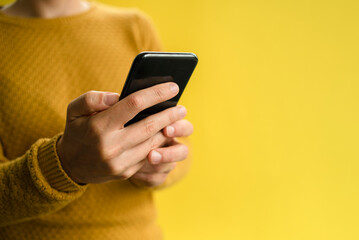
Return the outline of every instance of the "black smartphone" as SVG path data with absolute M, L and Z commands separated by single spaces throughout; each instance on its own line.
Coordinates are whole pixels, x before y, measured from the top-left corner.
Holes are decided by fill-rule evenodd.
M 168 82 L 175 82 L 179 87 L 179 92 L 175 97 L 171 99 L 153 106 L 142 111 L 126 124 L 124 125 L 127 126 L 141 120 L 152 114 L 157 113 L 167 108 L 175 106 L 178 102 L 198 62 L 198 59 L 196 55 L 192 53 L 172 52 L 143 52 L 136 56 L 133 62 L 124 86 L 120 96 L 120 100 L 139 90 L 153 86 L 157 84 Z

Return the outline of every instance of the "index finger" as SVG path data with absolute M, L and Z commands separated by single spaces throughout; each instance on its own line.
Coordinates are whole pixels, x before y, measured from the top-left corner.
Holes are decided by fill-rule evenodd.
M 173 82 L 168 82 L 166 83 L 158 84 L 154 86 L 141 90 L 131 94 L 114 105 L 106 111 L 104 111 L 101 117 L 108 118 L 107 124 L 106 128 L 111 129 L 118 129 L 123 128 L 126 123 L 137 115 L 141 111 L 157 104 L 163 102 L 172 98 L 178 94 L 179 88 L 177 84 Z

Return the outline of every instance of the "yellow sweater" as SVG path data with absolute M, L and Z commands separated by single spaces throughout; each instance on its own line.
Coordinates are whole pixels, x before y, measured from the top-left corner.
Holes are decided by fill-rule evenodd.
M 78 15 L 53 19 L 27 19 L 7 16 L 0 12 L 0 239 L 87 239 L 127 239 L 161 239 L 160 231 L 155 222 L 156 216 L 151 189 L 142 189 L 133 185 L 128 181 L 115 181 L 104 184 L 80 186 L 71 180 L 62 169 L 56 151 L 56 141 L 64 128 L 67 106 L 70 101 L 89 90 L 120 92 L 133 59 L 140 51 L 161 49 L 158 37 L 149 18 L 135 9 L 125 9 L 109 7 L 98 3 L 92 3 L 91 10 Z M 187 168 L 185 164 L 176 169 L 167 179 L 166 186 L 182 176 Z

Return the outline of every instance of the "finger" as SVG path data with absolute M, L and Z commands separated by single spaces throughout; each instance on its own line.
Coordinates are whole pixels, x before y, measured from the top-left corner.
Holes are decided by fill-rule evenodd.
M 131 179 L 132 182 L 133 180 L 136 184 L 140 185 L 144 185 L 148 187 L 154 187 L 160 185 L 165 182 L 166 179 L 168 174 L 164 173 L 149 174 L 145 173 L 136 173 Z
M 178 85 L 172 82 L 167 82 L 169 83 L 158 84 L 152 87 L 141 90 L 133 93 L 120 101 L 116 104 L 110 109 L 102 114 L 104 118 L 105 117 L 109 118 L 111 121 L 108 122 L 108 129 L 117 129 L 121 128 L 130 120 L 143 110 L 152 106 L 170 99 L 177 95 L 179 90 Z
M 164 135 L 168 137 L 186 137 L 192 134 L 193 132 L 193 127 L 192 123 L 187 120 L 183 119 L 178 121 L 170 125 L 165 127 L 163 130 Z
M 173 170 L 176 166 L 177 163 L 175 162 L 167 163 L 163 163 L 155 165 L 151 164 L 148 162 L 146 163 L 145 163 L 143 167 L 139 170 L 139 172 L 144 173 L 168 173 Z
M 140 162 L 139 162 L 136 164 L 127 169 L 125 172 L 121 173 L 121 175 L 120 175 L 115 179 L 124 180 L 125 180 L 131 177 L 137 172 L 144 166 L 146 161 L 144 160 Z
M 127 149 L 140 143 L 145 141 L 154 135 L 159 132 L 166 126 L 170 124 L 183 118 L 186 114 L 186 109 L 182 106 L 176 106 L 150 116 L 146 118 L 127 127 L 121 131 L 120 136 L 122 136 L 122 143 L 124 148 Z
M 112 160 L 114 164 L 114 165 L 118 166 L 118 172 L 123 172 L 123 169 L 135 164 L 140 161 L 141 161 L 146 158 L 149 152 L 153 149 L 161 147 L 167 144 L 167 143 L 172 140 L 168 138 L 163 135 L 162 132 L 159 132 L 153 136 L 145 141 L 133 147 L 128 149 L 125 151 L 118 157 Z M 118 141 L 120 145 L 121 143 L 121 139 Z
M 187 158 L 188 154 L 188 148 L 187 146 L 183 144 L 178 143 L 169 147 L 159 148 L 151 151 L 148 155 L 148 159 L 152 165 L 153 164 L 166 163 L 181 161 Z
M 119 94 L 115 93 L 105 92 L 94 91 L 90 91 L 84 94 L 83 94 L 74 100 L 70 103 L 67 110 L 67 114 L 68 120 L 72 120 L 81 116 L 87 116 L 92 114 L 96 112 L 102 111 L 108 108 L 117 102 L 118 102 Z

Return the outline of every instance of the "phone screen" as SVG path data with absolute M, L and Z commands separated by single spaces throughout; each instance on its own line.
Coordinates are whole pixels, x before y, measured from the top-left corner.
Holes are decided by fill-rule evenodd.
M 189 53 L 175 53 L 153 52 L 145 52 L 138 55 L 135 59 L 133 63 L 121 95 L 120 99 L 124 98 L 130 94 L 139 90 L 153 86 L 161 83 L 170 82 L 174 82 L 178 84 L 179 88 L 179 93 L 174 98 L 151 107 L 141 112 L 133 119 L 124 126 L 126 126 L 142 119 L 150 115 L 161 111 L 167 108 L 175 106 L 179 100 L 198 62 L 196 55 Z

